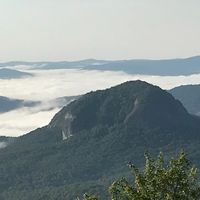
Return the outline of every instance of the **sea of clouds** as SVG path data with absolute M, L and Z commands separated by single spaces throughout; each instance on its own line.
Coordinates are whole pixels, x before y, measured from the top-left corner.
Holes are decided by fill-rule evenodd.
M 68 69 L 56 70 L 33 70 L 28 66 L 17 66 L 16 68 L 33 74 L 34 76 L 20 79 L 0 80 L 0 96 L 5 96 L 11 98 L 43 102 L 35 107 L 23 108 L 0 114 L 0 135 L 13 136 L 18 136 L 29 132 L 30 131 L 48 124 L 56 112 L 61 108 L 52 100 L 64 96 L 75 96 L 100 89 L 104 89 L 121 83 L 130 80 L 136 80 L 140 79 L 159 86 L 164 89 L 170 89 L 179 85 L 194 84 L 200 84 L 200 74 L 198 74 L 187 76 L 159 76 L 137 75 L 129 75 L 123 72 L 97 71 L 96 70 L 92 71 Z

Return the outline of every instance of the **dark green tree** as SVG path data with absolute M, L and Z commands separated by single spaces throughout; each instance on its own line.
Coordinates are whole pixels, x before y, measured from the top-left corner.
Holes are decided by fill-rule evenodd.
M 161 152 L 155 160 L 150 157 L 149 154 L 145 154 L 145 164 L 143 170 L 140 170 L 130 163 L 129 166 L 132 172 L 134 180 L 132 184 L 128 182 L 125 178 L 113 182 L 109 189 L 110 194 L 112 200 L 200 200 L 200 186 L 197 177 L 197 168 L 193 166 L 190 161 L 186 158 L 186 154 L 182 152 L 175 159 L 171 159 L 167 165 L 165 165 L 163 155 Z M 89 197 L 86 199 L 89 200 Z

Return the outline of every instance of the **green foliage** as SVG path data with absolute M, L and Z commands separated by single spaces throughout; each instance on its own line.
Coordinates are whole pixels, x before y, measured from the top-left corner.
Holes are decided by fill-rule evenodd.
M 87 194 L 84 194 L 83 200 L 98 200 L 98 198 L 94 196 L 91 196 Z
M 128 177 L 128 170 L 125 165 L 127 162 L 134 160 L 136 165 L 141 166 L 143 162 L 143 152 L 147 149 L 153 154 L 157 153 L 161 150 L 166 153 L 168 158 L 173 154 L 181 149 L 185 149 L 190 154 L 190 158 L 197 164 L 200 164 L 199 158 L 200 156 L 200 126 L 199 119 L 195 119 L 187 113 L 180 103 L 176 101 L 169 93 L 144 82 L 138 81 L 125 83 L 107 90 L 93 92 L 83 96 L 70 104 L 59 112 L 48 126 L 36 130 L 26 135 L 15 139 L 13 143 L 5 148 L 0 150 L 0 199 L 13 200 L 25 200 L 29 199 L 34 200 L 44 199 L 53 200 L 57 199 L 62 200 L 74 200 L 77 196 L 82 197 L 83 193 L 96 194 L 104 199 L 107 199 L 106 189 L 113 178 L 124 177 Z M 73 136 L 66 140 L 62 141 L 62 128 L 68 128 L 66 124 L 66 117 L 69 112 L 73 115 L 74 119 L 71 125 Z
M 196 200 L 200 199 L 200 188 L 199 183 L 197 180 L 197 168 L 193 167 L 186 157 L 185 153 L 180 153 L 176 159 L 172 159 L 166 167 L 164 164 L 163 154 L 160 154 L 156 160 L 153 160 L 147 153 L 145 156 L 145 160 L 146 160 L 144 168 L 142 172 L 132 165 L 130 167 L 133 173 L 134 179 L 134 184 L 131 184 L 124 178 L 114 182 L 109 189 L 111 196 L 111 200 L 174 200 Z

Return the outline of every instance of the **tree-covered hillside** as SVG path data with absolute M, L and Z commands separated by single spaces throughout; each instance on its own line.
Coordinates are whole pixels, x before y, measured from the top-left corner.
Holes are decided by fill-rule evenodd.
M 128 176 L 128 170 L 126 164 L 133 161 L 136 165 L 140 166 L 143 162 L 143 153 L 147 150 L 154 154 L 161 150 L 165 152 L 168 157 L 184 148 L 189 154 L 190 159 L 199 165 L 200 145 L 200 119 L 189 114 L 179 101 L 175 100 L 173 96 L 160 88 L 141 81 L 131 81 L 106 90 L 91 92 L 72 102 L 57 113 L 48 126 L 36 130 L 30 133 L 16 139 L 14 143 L 0 150 L 0 170 L 0 189 L 1 199 L 12 200 L 22 200 L 57 199 L 61 200 L 68 199 L 70 200 L 86 192 L 95 193 L 99 193 L 106 199 L 106 187 L 116 178 L 122 176 Z
M 114 181 L 108 189 L 110 194 L 110 199 L 115 200 L 180 200 L 190 200 L 188 199 L 196 200 L 200 200 L 200 184 L 197 173 L 197 169 L 187 158 L 185 153 L 181 152 L 176 158 L 171 158 L 168 163 L 165 162 L 163 154 L 160 152 L 156 159 L 152 158 L 148 153 L 145 153 L 145 164 L 142 171 L 135 166 L 131 163 L 128 165 L 131 170 L 133 177 L 133 181 L 130 181 L 124 178 Z M 98 200 L 98 197 L 92 195 L 84 194 L 83 200 Z

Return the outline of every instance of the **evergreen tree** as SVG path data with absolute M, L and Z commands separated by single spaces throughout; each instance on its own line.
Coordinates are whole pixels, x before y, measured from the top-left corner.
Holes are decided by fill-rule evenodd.
M 191 162 L 187 159 L 185 153 L 181 152 L 178 157 L 169 161 L 168 165 L 165 165 L 163 155 L 161 152 L 155 160 L 150 157 L 149 154 L 145 154 L 145 162 L 144 169 L 140 170 L 130 163 L 129 166 L 133 174 L 134 183 L 130 184 L 125 178 L 113 182 L 109 189 L 110 194 L 112 200 L 200 200 L 200 186 L 197 177 L 197 167 L 192 166 Z M 86 200 L 96 200 L 97 198 L 87 196 Z

